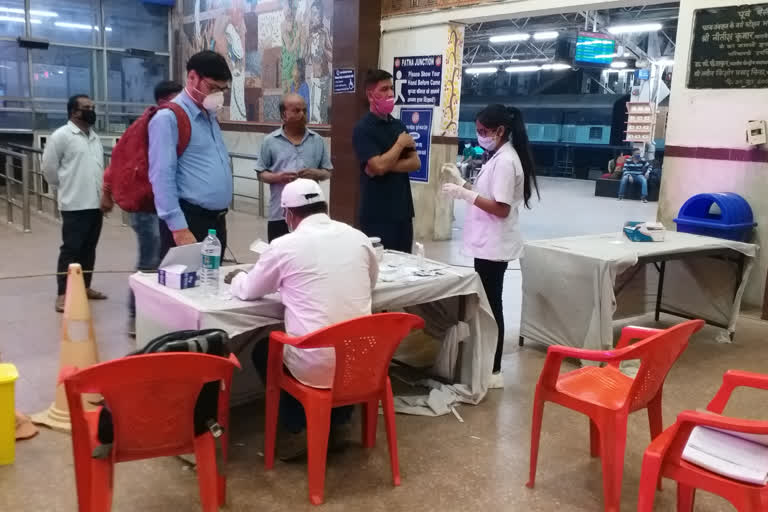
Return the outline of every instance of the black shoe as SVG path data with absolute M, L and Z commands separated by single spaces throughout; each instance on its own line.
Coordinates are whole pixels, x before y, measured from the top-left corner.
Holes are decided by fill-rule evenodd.
M 294 433 L 282 431 L 278 433 L 277 451 L 278 457 L 282 462 L 289 463 L 305 463 L 307 460 L 307 441 L 305 431 Z
M 330 430 L 328 448 L 329 453 L 343 453 L 350 444 L 350 435 L 351 429 L 349 424 L 343 424 L 341 425 L 332 425 Z

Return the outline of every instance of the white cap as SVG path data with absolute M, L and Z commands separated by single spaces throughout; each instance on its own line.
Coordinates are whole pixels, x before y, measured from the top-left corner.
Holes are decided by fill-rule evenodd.
M 294 208 L 327 201 L 318 183 L 312 180 L 299 178 L 288 184 L 283 188 L 281 199 L 281 207 L 286 208 Z

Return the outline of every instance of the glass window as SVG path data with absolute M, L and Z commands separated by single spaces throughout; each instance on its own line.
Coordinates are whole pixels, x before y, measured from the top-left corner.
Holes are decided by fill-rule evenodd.
M 6 96 L 19 97 L 30 97 L 27 51 L 26 49 L 19 48 L 15 41 L 0 41 L 0 97 Z M 4 104 L 8 101 L 0 101 L 0 106 L 9 106 Z
M 30 0 L 31 12 L 45 13 L 47 16 L 37 15 L 31 16 L 41 22 L 31 24 L 31 31 L 33 36 L 47 38 L 53 43 L 57 42 L 75 44 L 101 46 L 100 21 L 100 0 L 69 0 L 65 2 L 54 0 Z M 105 30 L 110 31 L 111 27 L 107 26 Z
M 24 0 L 0 0 L 0 35 L 5 36 L 21 36 L 25 34 L 25 23 Z M 33 18 L 32 22 L 40 21 Z
M 169 58 L 165 56 L 139 57 L 127 55 L 121 52 L 110 52 L 108 54 L 108 100 L 112 102 L 119 102 L 149 104 L 154 103 L 154 87 L 158 82 L 169 79 Z
M 136 1 L 114 0 L 104 0 L 104 10 L 107 28 L 106 34 L 107 40 L 107 46 L 115 48 L 136 48 L 161 52 L 168 52 L 168 21 L 169 9 L 165 6 L 149 4 Z
M 48 50 L 30 50 L 32 55 L 32 95 L 38 98 L 49 98 L 66 99 L 75 94 L 85 94 L 98 99 L 96 85 L 96 71 L 100 68 L 99 61 L 101 57 L 97 51 L 75 48 L 51 46 Z
M 0 110 L 0 130 L 31 130 L 33 127 L 33 116 L 32 112 L 11 112 Z M 0 170 L 0 174 L 2 174 L 2 170 Z

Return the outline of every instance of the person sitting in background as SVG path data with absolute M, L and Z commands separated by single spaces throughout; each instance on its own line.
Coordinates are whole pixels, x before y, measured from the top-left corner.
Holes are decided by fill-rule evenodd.
M 370 240 L 361 232 L 346 224 L 331 220 L 327 213 L 327 203 L 317 182 L 299 178 L 286 185 L 282 192 L 281 201 L 287 225 L 292 232 L 273 241 L 250 272 L 236 270 L 226 275 L 225 282 L 231 282 L 231 294 L 242 300 L 254 300 L 278 291 L 285 308 L 285 328 L 289 335 L 298 337 L 343 321 L 371 314 L 373 289 L 378 279 L 378 261 Z M 283 364 L 297 380 L 308 386 L 327 389 L 333 386 L 335 371 L 335 354 L 333 348 L 303 349 L 286 346 L 283 353 Z M 301 402 L 283 392 L 280 407 L 280 418 L 285 430 L 292 434 L 287 440 L 288 446 L 280 450 L 282 459 L 293 459 L 307 452 L 301 435 L 307 423 Z M 332 410 L 332 445 L 339 446 L 351 417 L 352 406 Z M 252 355 L 254 365 L 266 385 L 269 340 L 265 339 L 257 343 Z
M 641 186 L 641 198 L 643 203 L 647 203 L 648 189 L 648 185 L 646 175 L 648 164 L 642 157 L 639 150 L 633 150 L 632 158 L 624 163 L 622 176 L 619 190 L 618 199 L 623 200 L 628 182 L 629 183 L 639 182 Z
M 468 141 L 464 145 L 464 149 L 462 155 L 462 163 L 468 162 L 475 157 L 475 151 L 472 142 Z
M 131 226 L 136 235 L 138 247 L 138 259 L 136 267 L 136 271 L 154 271 L 160 263 L 160 243 L 159 220 L 155 211 L 150 212 L 134 212 L 130 214 Z M 183 86 L 178 82 L 169 79 L 168 81 L 162 81 L 155 86 L 154 97 L 157 106 L 162 106 L 170 102 L 183 90 Z M 113 176 L 108 168 L 104 176 L 101 204 L 101 209 L 106 213 L 111 212 L 115 206 L 111 191 Z M 130 337 L 135 337 L 135 297 L 131 289 L 129 295 L 129 316 L 127 332 Z

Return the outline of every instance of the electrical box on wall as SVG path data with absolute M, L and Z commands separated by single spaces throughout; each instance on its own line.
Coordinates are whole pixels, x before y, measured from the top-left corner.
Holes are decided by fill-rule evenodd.
M 747 141 L 750 145 L 760 145 L 768 143 L 768 136 L 766 126 L 766 121 L 761 120 L 748 121 L 747 131 L 746 133 Z

